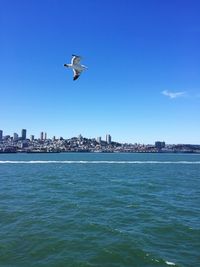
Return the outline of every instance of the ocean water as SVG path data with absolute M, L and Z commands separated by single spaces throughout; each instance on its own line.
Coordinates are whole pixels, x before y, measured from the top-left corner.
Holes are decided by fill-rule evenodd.
M 191 267 L 200 266 L 200 155 L 186 154 L 137 154 L 115 153 L 111 154 L 97 153 L 62 153 L 60 154 L 0 154 L 0 266 L 7 267 L 79 267 L 121 267 L 186 266 Z

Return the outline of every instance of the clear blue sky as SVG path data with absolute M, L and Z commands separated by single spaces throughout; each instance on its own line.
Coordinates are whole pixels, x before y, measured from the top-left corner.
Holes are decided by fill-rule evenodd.
M 101 136 L 104 140 L 106 134 L 110 134 L 115 141 L 126 142 L 153 143 L 158 140 L 168 143 L 183 143 L 200 144 L 200 1 L 188 0 L 100 0 L 58 0 L 1 0 L 0 17 L 0 128 L 6 134 L 21 133 L 22 128 L 27 129 L 27 136 L 33 134 L 38 138 L 41 131 L 47 132 L 49 138 L 53 136 L 68 138 L 81 134 L 88 138 Z M 83 63 L 90 68 L 75 81 L 72 80 L 72 71 L 63 67 L 63 63 L 70 63 L 72 53 L 83 56 Z

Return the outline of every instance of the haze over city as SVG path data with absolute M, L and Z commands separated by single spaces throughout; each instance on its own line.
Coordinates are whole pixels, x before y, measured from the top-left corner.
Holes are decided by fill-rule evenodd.
M 23 128 L 28 129 L 28 133 L 38 136 L 41 131 L 47 132 L 49 137 L 60 136 L 67 138 L 81 134 L 89 138 L 103 136 L 109 133 L 116 142 L 123 142 L 152 144 L 157 140 L 164 140 L 169 144 L 199 144 L 200 93 L 200 5 L 199 1 L 168 1 L 148 0 L 136 1 L 126 0 L 124 4 L 120 1 L 54 1 L 32 1 L 10 1 L 1 2 L 0 19 L 0 55 L 1 59 L 0 68 L 1 77 L 0 81 L 1 97 L 0 129 L 4 130 L 5 135 L 20 132 Z M 83 62 L 88 68 L 77 81 L 73 81 L 71 70 L 66 70 L 62 64 L 70 62 L 72 53 L 83 56 Z

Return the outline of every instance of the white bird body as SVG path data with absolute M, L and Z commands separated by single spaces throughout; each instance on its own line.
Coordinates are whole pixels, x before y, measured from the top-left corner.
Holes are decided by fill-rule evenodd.
M 65 67 L 72 68 L 72 69 L 74 73 L 73 81 L 74 79 L 75 81 L 86 68 L 87 70 L 87 67 L 83 65 L 80 64 L 81 57 L 80 56 L 72 55 L 72 57 L 71 64 L 64 64 Z

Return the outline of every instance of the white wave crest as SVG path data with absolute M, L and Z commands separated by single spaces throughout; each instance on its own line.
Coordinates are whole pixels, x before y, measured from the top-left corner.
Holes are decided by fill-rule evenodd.
M 18 161 L 12 160 L 14 161 L 0 161 L 0 164 L 200 164 L 200 161 L 68 161 L 70 160 L 64 161 L 66 160 L 61 161 L 57 160 L 53 161 L 47 161 L 49 160 L 43 161 L 22 161 Z
M 175 266 L 175 263 L 167 261 L 166 262 L 167 265 L 171 265 Z

